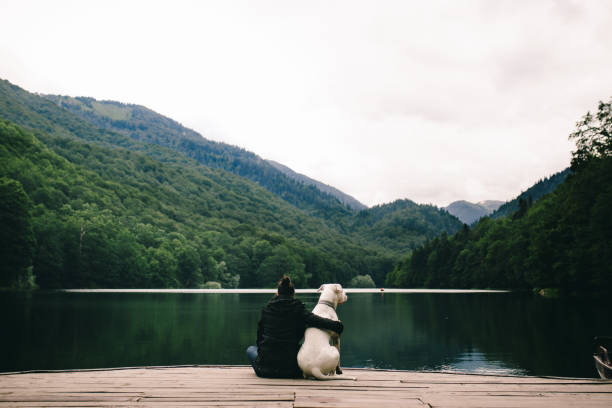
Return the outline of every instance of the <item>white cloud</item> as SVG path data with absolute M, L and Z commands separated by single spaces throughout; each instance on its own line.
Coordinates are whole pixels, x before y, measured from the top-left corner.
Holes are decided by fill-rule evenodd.
M 90 96 L 145 105 L 215 139 L 238 145 L 337 187 L 369 205 L 404 198 L 444 205 L 456 200 L 510 199 L 535 181 L 567 167 L 572 146 L 566 139 L 576 120 L 612 94 L 612 44 L 609 40 L 612 6 L 608 1 L 471 2 L 242 1 L 194 2 L 186 1 L 134 2 L 59 2 L 5 1 L 0 4 L 0 76 L 32 91 Z

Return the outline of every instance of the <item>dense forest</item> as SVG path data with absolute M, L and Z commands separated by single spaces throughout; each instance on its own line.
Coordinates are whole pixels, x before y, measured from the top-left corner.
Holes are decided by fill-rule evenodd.
M 517 210 L 508 217 L 498 219 L 484 218 L 472 229 L 466 226 L 452 237 L 443 234 L 416 249 L 387 276 L 387 285 L 398 287 L 510 288 L 515 289 L 554 288 L 564 292 L 605 292 L 612 283 L 612 246 L 610 242 L 612 227 L 610 212 L 612 205 L 612 104 L 601 102 L 595 115 L 588 113 L 577 125 L 577 130 L 569 136 L 577 142 L 569 173 L 557 175 L 565 179 L 558 187 L 535 202 L 519 196 Z
M 331 281 L 381 285 L 394 264 L 414 247 L 444 232 L 453 233 L 462 225 L 456 218 L 434 207 L 417 205 L 407 200 L 361 212 L 354 211 L 332 199 L 333 205 L 307 204 L 295 206 L 250 180 L 216 167 L 206 166 L 168 146 L 162 146 L 99 127 L 39 96 L 27 92 L 5 81 L 0 81 L 0 154 L 1 203 L 4 251 L 1 286 L 28 287 L 34 283 L 43 288 L 93 287 L 271 287 L 282 273 L 289 273 L 299 287 L 310 287 Z M 301 197 L 306 202 L 316 187 L 308 186 Z

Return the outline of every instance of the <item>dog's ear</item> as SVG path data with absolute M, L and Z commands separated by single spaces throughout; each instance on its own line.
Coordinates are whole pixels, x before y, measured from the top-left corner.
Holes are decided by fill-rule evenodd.
M 335 284 L 335 290 L 337 293 L 341 293 L 342 291 L 343 290 L 341 285 L 339 284 Z
M 324 290 L 325 286 L 325 284 L 322 284 L 318 290 L 316 291 L 319 292 L 320 292 Z

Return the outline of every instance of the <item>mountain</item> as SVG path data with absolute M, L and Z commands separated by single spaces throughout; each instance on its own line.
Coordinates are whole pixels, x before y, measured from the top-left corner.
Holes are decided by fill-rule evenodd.
M 201 136 L 145 108 L 131 105 L 129 116 L 121 103 L 98 104 L 90 98 L 77 103 L 105 114 L 78 115 L 58 101 L 30 93 L 6 81 L 0 81 L 0 114 L 4 128 L 0 144 L 0 178 L 15 201 L 22 197 L 31 205 L 29 218 L 37 245 L 24 251 L 34 251 L 33 272 L 42 287 L 196 287 L 209 280 L 217 280 L 227 287 L 272 286 L 282 273 L 289 273 L 302 288 L 333 280 L 345 284 L 356 275 L 371 275 L 380 286 L 398 258 L 410 252 L 411 248 L 442 232 L 453 233 L 461 226 L 454 216 L 434 207 L 411 204 L 403 209 L 392 203 L 362 213 L 352 210 L 330 195 L 288 177 L 253 154 L 236 147 L 199 140 Z M 274 193 L 240 174 L 243 165 L 260 175 L 274 174 L 268 181 L 278 180 L 282 188 Z M 104 127 L 97 126 L 97 120 L 110 122 Z M 212 164 L 202 164 L 202 157 L 207 157 Z M 177 129 L 186 134 L 175 138 Z M 129 129 L 117 132 L 111 128 Z
M 461 220 L 464 223 L 470 225 L 479 219 L 490 214 L 505 202 L 502 201 L 492 200 L 483 201 L 478 203 L 473 203 L 462 200 L 452 203 L 446 207 L 444 209 Z
M 318 188 L 318 184 L 306 183 L 302 180 L 288 176 L 276 166 L 256 155 L 239 147 L 206 139 L 198 133 L 185 127 L 173 120 L 157 113 L 143 106 L 112 101 L 98 101 L 89 97 L 72 97 L 56 95 L 42 95 L 43 97 L 97 127 L 124 135 L 134 140 L 170 148 L 209 167 L 219 168 L 256 182 L 282 199 L 314 216 L 331 221 L 337 213 L 349 213 L 343 203 L 333 195 Z
M 195 163 L 191 166 L 167 164 L 126 149 L 102 147 L 76 139 L 29 132 L 3 119 L 0 123 L 0 184 L 17 183 L 16 191 L 23 190 L 31 207 L 28 221 L 34 231 L 33 270 L 37 283 L 45 288 L 70 287 L 195 287 L 207 281 L 218 281 L 227 287 L 272 287 L 278 274 L 289 273 L 298 286 L 307 287 L 318 281 L 335 280 L 347 282 L 352 276 L 378 270 L 389 263 L 388 257 L 355 243 L 349 238 L 329 229 L 324 223 L 301 212 L 255 184 L 228 173 L 209 169 Z M 365 269 L 355 262 L 364 262 Z
M 322 220 L 312 217 L 249 180 L 220 169 L 211 169 L 169 148 L 138 141 L 117 133 L 96 127 L 50 101 L 3 81 L 0 85 L 0 117 L 11 120 L 28 129 L 24 130 L 7 121 L 0 143 L 2 155 L 0 177 L 20 184 L 33 205 L 36 246 L 34 261 L 34 273 L 42 287 L 135 287 L 192 287 L 208 280 L 219 280 L 225 286 L 273 286 L 276 273 L 290 273 L 302 287 L 326 281 L 348 282 L 354 275 L 371 273 L 383 276 L 387 271 L 377 271 L 395 257 L 355 243 L 353 239 L 329 228 Z M 76 257 L 74 243 L 79 241 L 81 226 L 85 231 L 82 256 Z M 181 264 L 193 265 L 191 278 L 180 278 L 178 271 Z M 133 256 L 115 257 L 123 251 L 114 246 L 122 242 L 133 250 Z M 131 259 L 138 259 L 137 275 L 131 274 Z M 187 243 L 187 250 L 179 250 L 174 241 Z M 169 272 L 152 273 L 165 265 Z M 63 174 L 64 169 L 70 169 L 70 174 Z M 180 258 L 184 252 L 188 259 Z
M 143 106 L 126 104 L 112 101 L 100 101 L 87 97 L 72 98 L 67 96 L 42 95 L 56 105 L 78 116 L 92 125 L 128 136 L 131 139 L 155 145 L 167 147 L 183 155 L 194 159 L 207 166 L 223 169 L 256 182 L 282 199 L 313 216 L 322 220 L 330 227 L 343 234 L 357 234 L 359 241 L 380 251 L 402 256 L 409 252 L 411 248 L 423 242 L 427 237 L 421 233 L 422 227 L 414 218 L 421 209 L 428 214 L 421 218 L 444 228 L 431 228 L 438 236 L 441 232 L 454 233 L 458 228 L 450 218 L 455 218 L 445 211 L 436 209 L 431 213 L 429 206 L 415 206 L 417 210 L 395 215 L 394 219 L 406 227 L 398 229 L 405 231 L 405 235 L 388 241 L 386 229 L 373 227 L 366 232 L 360 225 L 360 212 L 353 209 L 363 204 L 357 202 L 349 205 L 351 197 L 331 187 L 321 191 L 323 184 L 294 172 L 285 166 L 271 161 L 264 160 L 255 154 L 240 148 L 222 143 L 209 141 L 197 133 L 186 128 L 174 121 Z M 406 226 L 414 226 L 415 230 L 408 230 Z
M 519 203 L 522 199 L 526 202 L 532 202 L 536 201 L 541 197 L 553 191 L 563 182 L 570 172 L 570 168 L 569 167 L 548 177 L 540 180 L 531 187 L 512 200 L 503 204 L 489 216 L 492 218 L 500 218 L 509 216 L 519 210 Z
M 499 208 L 504 202 L 499 200 L 487 200 L 476 203 L 486 208 L 489 212 L 493 212 Z
M 270 164 L 282 172 L 289 177 L 306 185 L 313 185 L 320 190 L 337 198 L 341 202 L 354 210 L 362 210 L 367 208 L 367 206 L 361 203 L 353 197 L 333 187 L 316 180 L 310 178 L 302 174 L 296 172 L 286 166 L 271 160 L 265 160 Z

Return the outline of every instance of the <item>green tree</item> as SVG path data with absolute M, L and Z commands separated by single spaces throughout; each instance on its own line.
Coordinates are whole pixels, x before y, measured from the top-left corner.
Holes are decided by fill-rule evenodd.
M 28 268 L 32 265 L 35 243 L 30 210 L 30 201 L 21 184 L 17 181 L 3 177 L 0 180 L 0 224 L 3 228 L 0 228 L 0 286 L 21 288 L 30 286 L 34 283 L 30 278 L 31 272 Z
M 196 249 L 186 245 L 181 247 L 177 253 L 178 263 L 178 277 L 183 287 L 190 288 L 194 288 L 199 287 L 203 279 L 200 264 L 200 258 Z
M 178 266 L 176 260 L 170 251 L 165 248 L 162 247 L 158 248 L 150 248 L 147 250 L 148 262 L 147 272 L 149 285 L 154 288 L 175 288 L 180 286 L 176 274 Z
M 36 277 L 36 282 L 40 287 L 54 289 L 66 287 L 65 282 L 65 251 L 66 247 L 64 243 L 65 226 L 63 220 L 59 219 L 54 213 L 49 213 L 34 219 L 34 228 L 37 242 L 34 260 L 34 273 Z
M 373 279 L 372 279 L 370 275 L 358 275 L 351 279 L 351 280 L 348 285 L 348 287 L 353 288 L 375 288 L 376 286 Z
M 302 287 L 306 286 L 308 280 L 305 274 L 305 266 L 300 257 L 292 252 L 284 245 L 280 245 L 273 249 L 272 255 L 268 257 L 262 262 L 257 271 L 258 283 L 260 287 L 274 287 L 279 279 L 285 274 L 289 276 L 296 287 Z
M 576 125 L 576 131 L 570 134 L 569 139 L 575 139 L 576 143 L 576 149 L 572 155 L 572 169 L 577 170 L 590 160 L 599 157 L 609 157 L 612 153 L 612 97 L 610 101 L 606 103 L 599 101 L 598 110 L 594 117 L 589 111 Z

